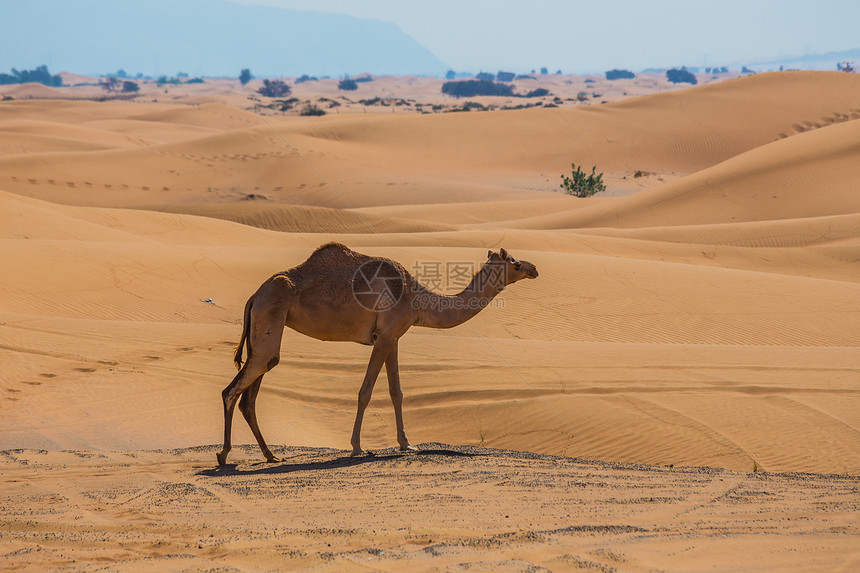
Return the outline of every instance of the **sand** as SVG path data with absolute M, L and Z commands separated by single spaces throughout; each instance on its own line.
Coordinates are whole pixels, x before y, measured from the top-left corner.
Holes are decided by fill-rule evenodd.
M 412 107 L 343 105 L 321 118 L 263 109 L 229 80 L 171 88 L 167 99 L 148 86 L 135 101 L 72 101 L 76 88 L 58 88 L 66 98 L 0 101 L 0 481 L 0 561 L 6 569 L 351 569 L 606 570 L 851 570 L 860 566 L 857 511 L 860 470 L 860 203 L 855 192 L 860 175 L 860 76 L 839 73 L 786 71 L 667 91 L 654 77 L 631 80 L 625 87 L 597 85 L 612 96 L 606 104 L 422 115 Z M 284 462 L 265 464 L 241 415 L 235 420 L 232 465 L 218 469 L 214 461 L 223 425 L 220 391 L 230 380 L 245 300 L 267 276 L 303 261 L 316 246 L 331 240 L 399 261 L 436 289 L 451 292 L 499 246 L 537 265 L 541 277 L 513 285 L 476 318 L 448 331 L 414 328 L 399 343 L 407 432 L 421 453 L 398 455 L 391 406 L 382 380 L 365 418 L 361 443 L 379 455 L 356 461 L 347 457 L 356 395 L 369 353 L 365 346 L 318 341 L 287 331 L 280 365 L 265 377 L 257 406 L 263 433 Z M 585 200 L 564 196 L 557 184 L 572 162 L 604 171 L 608 193 Z M 452 105 L 427 78 L 380 78 L 364 87 L 433 105 Z M 301 98 L 334 97 L 322 80 L 295 86 Z

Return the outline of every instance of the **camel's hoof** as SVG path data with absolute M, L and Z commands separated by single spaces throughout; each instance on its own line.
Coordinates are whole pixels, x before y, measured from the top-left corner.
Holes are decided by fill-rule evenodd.
M 217 453 L 216 456 L 219 466 L 222 466 L 226 465 L 226 458 L 227 458 L 226 454 L 222 453 Z
M 408 444 L 405 446 L 401 446 L 400 449 L 401 452 L 417 452 L 420 450 L 416 447 Z
M 365 455 L 365 452 L 359 448 L 358 449 L 354 449 L 350 455 L 350 457 L 357 457 Z
M 276 456 L 271 456 L 266 458 L 267 463 L 278 463 L 283 461 L 282 459 Z

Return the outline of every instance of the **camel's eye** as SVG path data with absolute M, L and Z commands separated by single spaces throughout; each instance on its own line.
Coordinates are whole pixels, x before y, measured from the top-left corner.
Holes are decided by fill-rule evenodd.
M 522 263 L 520 262 L 516 262 L 515 265 L 515 269 L 517 270 L 521 270 L 522 266 Z

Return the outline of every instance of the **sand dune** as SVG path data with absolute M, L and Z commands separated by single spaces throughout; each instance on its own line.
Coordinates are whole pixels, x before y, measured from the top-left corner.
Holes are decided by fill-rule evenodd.
M 860 210 L 860 200 L 854 191 L 860 175 L 860 163 L 856 162 L 860 147 L 860 121 L 854 120 L 765 145 L 667 185 L 610 203 L 605 202 L 590 209 L 576 209 L 570 214 L 552 215 L 540 220 L 526 220 L 521 223 L 526 228 L 607 226 L 612 227 L 641 227 L 683 225 L 701 225 L 851 214 Z
M 851 491 L 860 472 L 860 329 L 860 243 L 858 77 L 845 73 L 791 73 L 758 76 L 587 107 L 447 114 L 333 113 L 321 118 L 255 114 L 222 101 L 242 101 L 234 87 L 195 85 L 168 102 L 13 101 L 0 103 L 0 448 L 8 488 L 0 547 L 10 564 L 50 568 L 67 566 L 35 546 L 49 543 L 29 530 L 55 535 L 55 554 L 89 565 L 103 559 L 137 568 L 206 567 L 236 550 L 266 568 L 285 546 L 270 536 L 255 545 L 196 530 L 193 557 L 156 549 L 135 524 L 156 524 L 170 537 L 184 526 L 183 514 L 203 508 L 243 535 L 265 535 L 240 523 L 279 523 L 310 490 L 348 513 L 344 486 L 374 493 L 420 491 L 427 509 L 461 496 L 439 515 L 403 501 L 376 538 L 369 521 L 337 525 L 358 533 L 326 533 L 335 522 L 305 512 L 302 525 L 276 535 L 303 553 L 296 565 L 390 566 L 367 547 L 369 537 L 382 552 L 406 542 L 393 524 L 426 522 L 402 560 L 419 569 L 480 562 L 479 546 L 497 557 L 486 569 L 545 567 L 689 570 L 704 560 L 726 569 L 747 566 L 725 556 L 753 548 L 784 569 L 798 564 L 793 547 L 809 553 L 800 568 L 856 566 L 847 542 L 857 535 Z M 502 247 L 538 266 L 540 278 L 511 285 L 473 320 L 447 331 L 414 328 L 399 343 L 406 423 L 412 441 L 447 453 L 351 462 L 344 455 L 369 349 L 285 333 L 280 365 L 264 378 L 257 412 L 267 441 L 291 459 L 266 467 L 250 464 L 260 456 L 250 431 L 238 414 L 234 426 L 236 468 L 220 473 L 211 469 L 223 422 L 220 392 L 236 372 L 231 361 L 246 299 L 265 278 L 303 261 L 316 246 L 331 240 L 398 261 L 435 290 L 455 293 L 486 259 L 487 250 Z M 611 195 L 582 200 L 552 192 L 571 161 L 604 169 Z M 364 422 L 362 444 L 380 451 L 395 444 L 390 402 L 381 379 Z M 51 517 L 56 501 L 93 531 L 127 531 L 100 545 Z M 476 466 L 454 467 L 469 446 L 598 460 L 588 463 L 479 449 Z M 461 477 L 476 487 L 494 474 L 491 500 L 463 494 Z M 175 492 L 178 513 L 142 507 Z M 411 96 L 433 100 L 425 81 L 404 81 Z M 798 516 L 810 521 L 786 538 L 777 530 Z M 597 473 L 605 498 L 577 485 Z M 565 513 L 548 516 L 558 490 L 564 491 Z M 261 501 L 247 492 L 262 487 L 276 492 Z M 570 530 L 584 524 L 638 529 Z M 773 501 L 798 503 L 776 516 Z M 762 476 L 761 470 L 816 475 Z M 767 524 L 746 517 L 771 511 Z M 595 522 L 593 511 L 614 510 Z

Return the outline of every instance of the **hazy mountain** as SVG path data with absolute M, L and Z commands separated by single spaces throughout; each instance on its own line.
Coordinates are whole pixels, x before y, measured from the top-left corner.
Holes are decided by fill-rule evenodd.
M 122 69 L 131 74 L 168 75 L 184 72 L 194 75 L 237 76 L 241 68 L 250 68 L 256 76 L 336 75 L 357 73 L 443 75 L 448 67 L 428 50 L 390 23 L 346 16 L 233 3 L 223 0 L 25 0 L 5 3 L 0 20 L 0 71 L 8 71 L 12 67 L 29 69 L 46 63 L 52 73 L 67 71 L 88 74 L 104 74 Z

